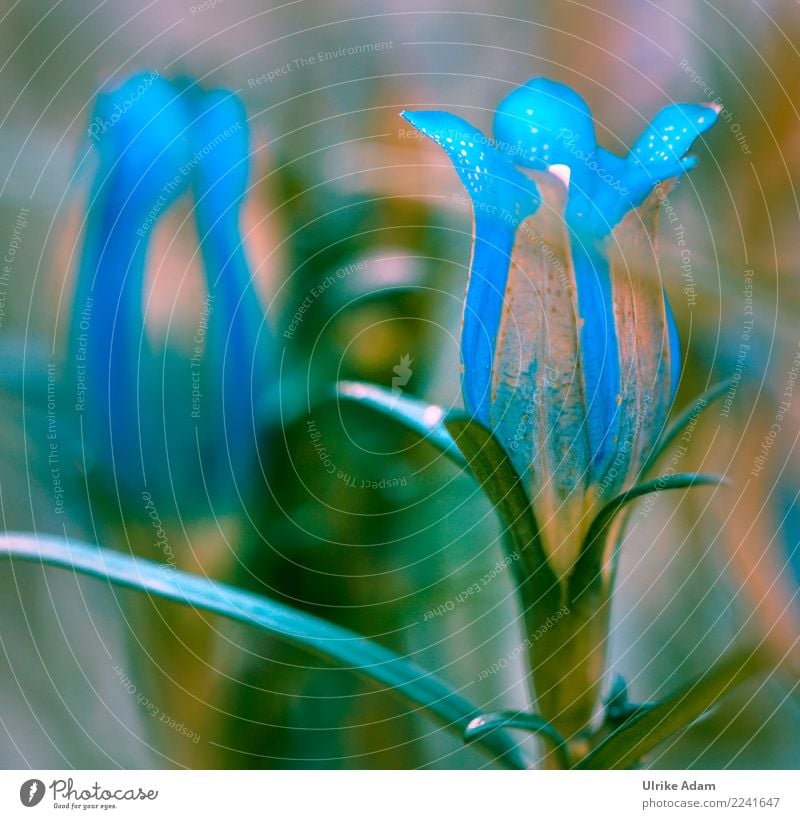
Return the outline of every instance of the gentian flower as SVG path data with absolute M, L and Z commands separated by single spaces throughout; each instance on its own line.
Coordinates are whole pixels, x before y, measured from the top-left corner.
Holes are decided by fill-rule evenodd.
M 77 280 L 71 343 L 76 386 L 76 409 L 82 416 L 82 436 L 95 471 L 115 484 L 116 492 L 158 493 L 162 501 L 227 503 L 233 496 L 237 478 L 243 479 L 255 465 L 260 386 L 266 382 L 263 317 L 242 246 L 239 224 L 249 167 L 248 132 L 244 110 L 234 94 L 219 90 L 207 92 L 188 82 L 172 83 L 154 73 L 132 77 L 115 91 L 99 96 L 89 131 L 99 155 Z M 191 349 L 186 353 L 150 349 L 143 306 L 148 246 L 160 219 L 182 195 L 191 193 L 205 276 L 206 297 L 201 315 L 193 322 Z
M 680 352 L 675 324 L 665 294 L 650 281 L 660 268 L 656 245 L 658 207 L 673 181 L 696 163 L 687 153 L 693 141 L 716 121 L 718 108 L 704 104 L 675 104 L 661 110 L 623 158 L 598 146 L 591 114 L 581 96 L 562 84 L 538 77 L 512 92 L 496 109 L 493 141 L 460 117 L 441 111 L 404 112 L 405 119 L 446 151 L 471 199 L 474 218 L 474 240 L 461 339 L 463 397 L 468 412 L 493 429 L 529 491 L 548 558 L 560 576 L 572 567 L 594 511 L 640 473 L 666 420 L 680 372 Z

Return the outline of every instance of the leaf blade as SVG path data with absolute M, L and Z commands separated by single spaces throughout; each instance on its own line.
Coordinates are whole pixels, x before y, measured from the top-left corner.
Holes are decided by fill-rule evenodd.
M 0 536 L 0 556 L 38 562 L 80 573 L 207 611 L 254 626 L 329 660 L 333 659 L 344 668 L 381 683 L 409 703 L 418 707 L 461 737 L 470 722 L 481 713 L 479 709 L 437 677 L 379 644 L 346 629 L 266 598 L 202 577 L 150 561 L 79 542 L 53 536 L 7 533 Z M 497 758 L 499 764 L 513 768 L 527 767 L 514 742 L 502 733 L 495 732 L 478 744 Z
M 490 430 L 472 417 L 462 413 L 450 412 L 443 423 L 463 453 L 480 486 L 500 515 L 507 528 L 506 533 L 516 556 L 525 568 L 524 577 L 516 570 L 515 575 L 524 597 L 534 586 L 537 604 L 548 598 L 558 600 L 560 595 L 558 579 L 547 561 L 536 520 L 527 494 L 520 478 L 502 447 Z
M 445 415 L 444 410 L 437 405 L 431 404 L 416 398 L 395 394 L 389 389 L 376 384 L 363 382 L 341 381 L 336 384 L 336 393 L 338 397 L 372 409 L 381 413 L 417 434 L 445 455 L 458 466 L 466 466 L 465 459 L 449 432 L 441 422 Z
M 757 649 L 745 648 L 731 653 L 723 657 L 702 675 L 680 691 L 654 704 L 648 704 L 648 708 L 631 718 L 585 756 L 576 767 L 580 769 L 610 770 L 627 768 L 636 763 L 647 753 L 655 748 L 670 736 L 691 724 L 736 686 L 767 668 L 762 654 Z
M 602 507 L 593 520 L 585 537 L 581 552 L 569 580 L 571 598 L 575 599 L 597 585 L 602 579 L 603 562 L 607 547 L 606 537 L 617 514 L 631 502 L 647 495 L 665 491 L 726 484 L 727 480 L 722 476 L 697 473 L 679 473 L 672 475 L 664 476 L 641 483 L 619 494 Z
M 566 743 L 563 737 L 553 725 L 539 715 L 523 711 L 504 711 L 502 712 L 489 712 L 473 719 L 467 727 L 464 737 L 467 742 L 474 741 L 499 728 L 511 728 L 523 730 L 542 736 L 550 740 L 554 750 L 559 758 L 561 769 L 569 768 L 569 757 Z
M 698 416 L 709 406 L 726 392 L 733 383 L 732 379 L 727 379 L 714 385 L 708 390 L 697 398 L 692 404 L 682 410 L 678 415 L 668 426 L 657 442 L 642 471 L 643 476 L 651 469 L 670 445 L 691 421 L 693 417 Z

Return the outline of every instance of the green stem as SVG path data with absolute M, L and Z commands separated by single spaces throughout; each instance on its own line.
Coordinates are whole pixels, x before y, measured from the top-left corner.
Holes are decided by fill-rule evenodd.
M 607 599 L 594 605 L 587 601 L 566 601 L 556 608 L 551 605 L 532 605 L 525 608 L 525 621 L 532 688 L 531 694 L 535 704 L 535 710 L 561 733 L 578 756 L 590 732 L 592 719 L 600 693 L 600 682 L 605 664 L 609 606 Z

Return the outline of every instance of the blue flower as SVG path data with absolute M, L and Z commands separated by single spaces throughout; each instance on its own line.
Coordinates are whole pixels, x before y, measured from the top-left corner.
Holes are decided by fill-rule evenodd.
M 474 217 L 474 240 L 462 330 L 463 397 L 468 411 L 495 431 L 530 492 L 548 554 L 557 570 L 568 571 L 597 504 L 637 476 L 664 425 L 680 374 L 680 352 L 675 324 L 665 294 L 651 283 L 659 268 L 656 240 L 659 204 L 677 178 L 696 163 L 687 153 L 694 140 L 715 122 L 719 109 L 710 105 L 671 105 L 659 112 L 623 159 L 598 146 L 591 114 L 582 97 L 564 85 L 540 77 L 513 91 L 496 109 L 493 141 L 455 114 L 435 111 L 404 112 L 405 119 L 444 149 L 471 197 Z
M 71 347 L 84 440 L 97 472 L 115 481 L 116 491 L 157 492 L 162 499 L 209 501 L 214 507 L 235 495 L 236 479 L 245 479 L 255 465 L 258 417 L 267 371 L 264 319 L 245 256 L 239 225 L 249 168 L 248 127 L 241 103 L 230 91 L 205 91 L 190 82 L 169 82 L 153 73 L 134 76 L 114 91 L 98 98 L 89 130 L 99 156 L 77 279 Z M 206 297 L 202 313 L 195 319 L 191 354 L 151 349 L 143 309 L 148 250 L 153 233 L 165 213 L 185 194 L 190 194 L 205 273 Z

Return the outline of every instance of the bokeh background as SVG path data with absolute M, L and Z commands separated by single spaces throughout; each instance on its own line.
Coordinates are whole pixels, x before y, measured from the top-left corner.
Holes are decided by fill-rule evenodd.
M 391 386 L 400 366 L 404 392 L 449 406 L 459 406 L 458 334 L 470 246 L 470 212 L 447 161 L 399 119 L 403 107 L 444 107 L 489 131 L 494 106 L 515 86 L 538 74 L 569 83 L 589 101 L 604 145 L 623 152 L 659 108 L 673 101 L 721 101 L 724 116 L 697 149 L 701 162 L 671 198 L 677 222 L 663 222 L 661 274 L 681 330 L 685 359 L 679 404 L 726 376 L 737 378 L 728 402 L 707 410 L 679 467 L 726 473 L 733 486 L 660 499 L 632 515 L 615 602 L 607 687 L 621 674 L 637 700 L 655 699 L 698 673 L 731 643 L 764 634 L 782 655 L 797 641 L 800 402 L 791 375 L 800 337 L 798 190 L 800 175 L 800 8 L 787 0 L 680 0 L 666 5 L 643 0 L 478 3 L 296 0 L 266 8 L 253 0 L 54 3 L 28 0 L 0 7 L 0 250 L 14 243 L 13 265 L 0 286 L 0 501 L 5 529 L 64 534 L 161 560 L 152 532 L 122 505 L 105 502 L 90 491 L 79 439 L 61 426 L 65 511 L 57 513 L 47 458 L 47 365 L 63 372 L 76 268 L 91 181 L 87 127 L 95 96 L 144 69 L 238 92 L 250 116 L 252 167 L 245 217 L 247 250 L 274 340 L 276 408 L 261 445 L 263 473 L 236 507 L 217 516 L 164 515 L 175 565 L 266 594 L 363 633 L 431 668 L 487 709 L 526 706 L 518 616 L 506 572 L 476 595 L 461 594 L 502 560 L 499 523 L 470 478 L 376 415 L 322 399 L 339 378 L 360 379 Z M 40 566 L 0 562 L 0 765 L 10 768 L 217 767 L 481 767 L 487 760 L 377 689 L 238 625 Z M 749 684 L 648 759 L 652 768 L 797 767 L 800 762 L 800 702 L 787 674 Z M 183 204 L 161 221 L 149 261 L 148 330 L 155 343 L 180 347 L 199 297 L 196 244 Z M 293 316 L 315 285 L 345 269 L 287 336 Z M 788 401 L 762 470 L 752 470 L 783 401 Z

